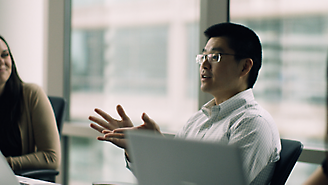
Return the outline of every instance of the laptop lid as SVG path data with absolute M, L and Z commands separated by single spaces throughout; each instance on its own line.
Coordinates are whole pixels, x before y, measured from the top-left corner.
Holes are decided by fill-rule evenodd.
M 184 185 L 233 184 L 243 185 L 244 184 L 248 184 L 245 177 L 241 158 L 240 150 L 236 147 L 201 141 L 190 140 L 186 140 L 175 138 L 167 138 L 160 135 L 144 131 L 129 131 L 127 133 L 129 152 L 133 165 L 132 167 L 139 185 L 165 185 L 169 184 Z
M 1 151 L 0 152 L 0 184 L 3 185 L 60 185 L 58 184 L 49 182 L 35 179 L 15 175 L 8 163 L 4 155 L 3 155 Z
M 6 159 L 0 151 L 0 184 L 15 185 L 20 185 L 20 184 L 17 179 L 11 168 L 8 163 Z

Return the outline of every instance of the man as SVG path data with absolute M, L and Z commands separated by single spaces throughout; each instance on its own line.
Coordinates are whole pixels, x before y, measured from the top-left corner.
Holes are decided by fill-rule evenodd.
M 275 162 L 279 160 L 279 154 L 281 149 L 279 133 L 275 124 L 271 116 L 261 107 L 257 103 L 254 99 L 252 90 L 253 86 L 256 81 L 261 64 L 262 56 L 262 50 L 260 41 L 256 34 L 251 30 L 241 25 L 230 23 L 221 23 L 210 27 L 203 33 L 208 37 L 208 41 L 201 54 L 196 56 L 196 60 L 200 65 L 201 90 L 211 94 L 214 98 L 203 106 L 199 111 L 194 114 L 177 134 L 176 137 L 190 139 L 194 139 L 212 141 L 229 145 L 237 145 L 241 148 L 246 173 L 252 184 L 265 184 L 269 183 L 275 166 Z M 106 120 L 91 116 L 88 118 L 98 124 L 91 123 L 91 127 L 105 135 L 97 139 L 104 140 L 111 142 L 119 147 L 126 149 L 126 142 L 124 138 L 124 130 L 129 129 L 146 129 L 153 130 L 160 133 L 158 125 L 144 113 L 142 116 L 144 122 L 141 126 L 134 127 L 128 116 L 125 113 L 122 107 L 118 105 L 117 110 L 122 120 L 116 120 L 102 110 L 96 109 L 94 110 Z

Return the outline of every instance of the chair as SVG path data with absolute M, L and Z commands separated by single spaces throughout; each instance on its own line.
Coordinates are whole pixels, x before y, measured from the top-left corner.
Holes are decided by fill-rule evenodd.
M 45 180 L 45 181 L 54 182 L 56 177 L 59 173 L 59 171 L 52 169 L 25 169 L 27 170 L 23 170 L 15 171 L 15 174 L 18 175 L 36 179 Z M 52 105 L 56 120 L 56 121 L 59 134 L 60 136 L 62 128 L 63 125 L 64 117 L 66 102 L 63 98 L 59 97 L 51 96 L 47 97 L 49 98 L 51 105 Z
M 280 159 L 276 164 L 276 165 L 272 178 L 270 185 L 284 185 L 299 157 L 301 153 L 303 148 L 303 144 L 302 143 L 298 141 L 285 139 L 281 139 L 281 145 L 282 147 L 280 155 Z
M 57 126 L 59 134 L 61 134 L 63 124 L 64 120 L 64 115 L 65 111 L 66 101 L 61 97 L 49 96 L 49 99 L 52 105 L 54 112 L 57 124 Z

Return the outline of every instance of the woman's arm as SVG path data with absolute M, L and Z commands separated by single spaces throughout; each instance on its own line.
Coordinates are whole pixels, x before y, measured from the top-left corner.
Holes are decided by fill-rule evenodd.
M 48 98 L 48 97 L 41 88 L 35 85 L 30 85 L 31 91 L 27 92 L 28 96 L 27 105 L 24 105 L 24 111 L 28 111 L 29 117 L 30 122 L 31 126 L 26 127 L 32 129 L 31 131 L 27 129 L 21 129 L 23 152 L 23 156 L 11 157 L 9 159 L 9 163 L 13 170 L 30 169 L 42 168 L 51 169 L 55 169 L 59 167 L 61 155 L 60 146 L 60 141 L 57 126 L 52 107 Z M 26 98 L 26 94 L 24 94 L 24 98 Z M 24 141 L 25 138 L 28 141 Z

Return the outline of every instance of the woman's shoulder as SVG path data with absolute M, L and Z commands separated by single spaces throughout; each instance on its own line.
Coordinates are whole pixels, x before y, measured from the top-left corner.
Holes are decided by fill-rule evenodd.
M 40 94 L 44 94 L 44 92 L 42 88 L 38 85 L 34 83 L 22 83 L 23 95 L 28 97 L 39 96 Z
M 22 83 L 23 91 L 38 91 L 43 89 L 38 85 L 34 83 Z

